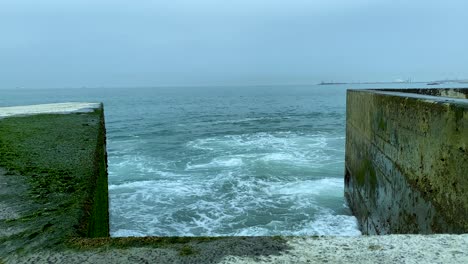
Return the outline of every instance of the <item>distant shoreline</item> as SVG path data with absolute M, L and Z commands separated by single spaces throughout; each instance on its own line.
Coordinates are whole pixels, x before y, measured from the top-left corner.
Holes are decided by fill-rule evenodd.
M 445 80 L 441 81 L 410 81 L 412 82 L 404 81 L 387 81 L 367 82 L 321 82 L 316 85 L 350 85 L 375 84 L 419 84 L 421 83 L 428 84 L 432 83 L 437 84 L 456 83 L 463 84 L 468 84 L 468 80 Z

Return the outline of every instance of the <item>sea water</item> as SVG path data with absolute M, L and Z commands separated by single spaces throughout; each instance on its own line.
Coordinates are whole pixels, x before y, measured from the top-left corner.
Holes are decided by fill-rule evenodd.
M 182 89 L 167 90 L 164 94 L 157 90 L 146 91 L 147 98 L 138 98 L 128 110 L 136 112 L 128 119 L 108 121 L 109 128 L 114 128 L 114 133 L 109 134 L 109 160 L 112 236 L 170 235 L 185 236 L 279 235 L 359 235 L 356 221 L 345 204 L 343 197 L 345 94 L 342 89 L 327 87 L 225 87 L 186 91 Z
M 298 235 L 360 235 L 357 223 L 344 201 L 344 171 L 346 92 L 347 85 L 297 86 L 226 87 L 93 88 L 85 89 L 22 89 L 0 90 L 0 106 L 76 101 L 104 102 L 107 133 L 111 236 L 247 236 Z M 354 85 L 355 88 L 369 88 L 377 85 Z M 390 87 L 412 86 L 405 84 Z

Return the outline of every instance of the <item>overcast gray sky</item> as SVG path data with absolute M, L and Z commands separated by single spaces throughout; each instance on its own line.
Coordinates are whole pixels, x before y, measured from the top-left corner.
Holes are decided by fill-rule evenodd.
M 0 5 L 0 88 L 97 87 L 158 86 L 290 84 L 304 84 L 325 81 L 389 81 L 398 79 L 431 80 L 450 78 L 468 78 L 468 1 L 458 0 L 386 0 L 217 0 L 40 0 L 1 0 Z

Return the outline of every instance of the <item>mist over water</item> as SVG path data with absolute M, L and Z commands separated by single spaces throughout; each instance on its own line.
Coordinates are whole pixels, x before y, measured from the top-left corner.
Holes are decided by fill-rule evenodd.
M 343 192 L 346 86 L 264 86 L 260 87 L 217 87 L 94 89 L 40 90 L 1 90 L 0 106 L 77 101 L 104 102 L 106 118 L 109 182 L 111 236 L 187 236 L 326 235 L 360 235 L 356 220 L 345 204 Z M 377 85 L 367 86 L 361 85 L 357 88 L 375 88 Z

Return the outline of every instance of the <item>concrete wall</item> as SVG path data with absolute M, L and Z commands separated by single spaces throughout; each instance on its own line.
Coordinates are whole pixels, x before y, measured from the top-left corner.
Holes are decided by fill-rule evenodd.
M 401 93 L 408 93 L 433 96 L 446 97 L 458 99 L 468 99 L 468 89 L 458 88 L 449 88 L 427 89 L 423 89 L 411 88 L 409 89 L 378 89 L 381 91 L 387 91 Z
M 39 249 L 54 248 L 75 237 L 109 237 L 109 218 L 108 207 L 106 143 L 103 108 L 101 104 L 76 104 L 72 103 L 21 107 L 12 107 L 0 108 L 0 258 L 18 252 L 33 252 Z
M 89 222 L 87 237 L 108 237 L 110 234 L 109 211 L 108 179 L 107 166 L 106 133 L 103 106 L 101 106 L 99 113 L 99 120 L 97 134 L 97 139 L 93 162 L 92 164 L 94 172 L 93 177 L 90 183 L 90 191 L 91 195 L 88 201 L 90 208 L 89 214 L 90 218 L 85 222 Z
M 440 91 L 434 90 L 413 90 L 348 90 L 347 95 L 346 155 L 345 190 L 346 199 L 357 218 L 364 234 L 415 233 L 468 233 L 468 100 L 459 98 L 466 98 L 467 90 L 459 89 L 457 91 L 446 89 Z

